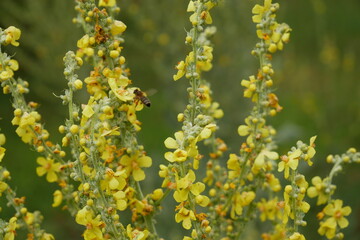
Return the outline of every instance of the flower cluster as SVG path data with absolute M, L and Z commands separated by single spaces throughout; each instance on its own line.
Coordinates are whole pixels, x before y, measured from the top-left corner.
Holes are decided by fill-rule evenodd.
M 26 208 L 25 203 L 25 197 L 17 197 L 15 192 L 7 182 L 11 179 L 10 172 L 5 168 L 0 165 L 0 197 L 4 196 L 7 200 L 7 206 L 10 207 L 10 206 L 15 210 L 15 214 L 7 222 L 0 218 L 0 235 L 1 239 L 10 240 L 15 238 L 16 234 L 23 231 L 27 233 L 27 239 L 53 240 L 54 239 L 53 235 L 45 232 L 45 230 L 41 229 L 41 223 L 43 219 L 39 211 L 31 212 Z M 5 155 L 5 148 L 1 146 L 5 145 L 5 135 L 0 132 L 0 163 Z
M 213 99 L 210 83 L 204 79 L 203 72 L 212 70 L 213 64 L 213 45 L 209 39 L 217 32 L 210 11 L 218 4 L 219 0 L 190 0 L 187 8 L 191 29 L 186 32 L 185 42 L 191 49 L 184 59 L 175 66 L 176 72 L 172 78 L 176 81 L 184 77 L 189 81 L 187 107 L 176 117 L 183 127 L 163 142 L 168 150 L 163 154 L 167 164 L 160 164 L 159 176 L 163 179 L 161 186 L 144 196 L 140 183 L 146 179 L 146 168 L 152 167 L 153 161 L 138 140 L 138 133 L 142 127 L 136 113 L 152 105 L 146 94 L 134 85 L 123 52 L 125 24 L 114 17 L 120 10 L 115 0 L 76 0 L 77 17 L 72 20 L 83 29 L 84 33 L 77 43 L 76 52 L 70 51 L 64 57 L 64 73 L 68 88 L 59 97 L 68 109 L 68 117 L 58 130 L 63 136 L 60 144 L 51 142 L 49 132 L 44 128 L 37 103 L 25 100 L 24 94 L 29 92 L 28 82 L 14 76 L 20 65 L 7 54 L 0 51 L 0 81 L 3 93 L 11 95 L 14 111 L 14 117 L 11 122 L 15 126 L 17 135 L 38 153 L 36 173 L 58 187 L 53 194 L 53 207 L 63 206 L 74 218 L 76 223 L 84 227 L 83 238 L 87 240 L 120 239 L 160 239 L 155 227 L 155 216 L 163 207 L 163 201 L 171 192 L 176 204 L 173 219 L 191 234 L 183 240 L 202 239 L 241 239 L 247 223 L 258 217 L 262 222 L 270 222 L 271 229 L 261 234 L 263 240 L 306 240 L 300 229 L 308 224 L 303 218 L 310 208 L 307 197 L 317 199 L 317 205 L 326 205 L 317 217 L 320 222 L 318 233 L 329 239 L 343 239 L 345 235 L 341 231 L 350 224 L 346 218 L 351 212 L 351 208 L 343 205 L 342 199 L 332 199 L 336 189 L 332 179 L 343 170 L 343 164 L 360 163 L 360 153 L 353 148 L 341 155 L 329 155 L 326 160 L 334 165 L 329 175 L 323 178 L 316 176 L 311 179 L 311 187 L 299 170 L 300 165 L 313 166 L 316 135 L 307 143 L 300 141 L 285 154 L 280 157 L 273 139 L 277 131 L 267 123 L 267 118 L 275 115 L 282 110 L 278 97 L 273 91 L 275 72 L 272 65 L 273 54 L 283 49 L 285 43 L 289 42 L 291 29 L 286 23 L 277 23 L 276 14 L 280 5 L 269 0 L 264 0 L 263 5 L 256 4 L 252 10 L 257 36 L 259 40 L 251 54 L 259 59 L 259 67 L 256 73 L 239 83 L 244 87 L 243 96 L 251 99 L 254 107 L 236 131 L 243 139 L 237 152 L 230 152 L 227 158 L 224 154 L 228 149 L 224 141 L 216 136 L 218 128 L 217 121 L 223 117 L 224 113 Z M 0 239 L 13 240 L 20 228 L 28 228 L 27 239 L 51 240 L 55 238 L 40 228 L 42 217 L 39 212 L 30 212 L 25 206 L 25 197 L 18 198 L 8 184 L 10 173 L 0 165 L 0 196 L 5 195 L 16 214 L 7 221 L 0 219 Z M 12 26 L 4 30 L 0 29 L 0 45 L 19 46 L 21 31 Z M 5 136 L 0 133 L 0 163 L 5 155 Z M 83 78 L 79 77 L 78 72 L 81 68 L 90 69 Z M 80 93 L 88 99 L 78 104 L 76 95 Z M 286 185 L 282 186 L 276 172 L 282 172 Z M 200 179 L 199 169 L 206 165 L 204 178 Z M 131 214 L 128 220 L 123 220 L 124 210 Z

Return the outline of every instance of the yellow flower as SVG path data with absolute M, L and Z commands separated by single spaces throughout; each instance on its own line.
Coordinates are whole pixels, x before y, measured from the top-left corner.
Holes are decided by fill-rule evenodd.
M 130 224 L 128 224 L 126 229 L 128 237 L 132 240 L 143 240 L 147 239 L 148 235 L 149 235 L 149 231 L 145 229 L 144 231 L 141 231 L 137 229 L 133 229 Z
M 336 224 L 341 228 L 346 228 L 349 224 L 348 220 L 343 216 L 347 216 L 351 213 L 351 209 L 349 206 L 343 207 L 342 208 L 343 202 L 344 201 L 338 199 L 328 204 L 323 210 L 326 215 L 331 216 L 325 221 L 329 221 L 330 226 L 331 225 L 334 223 Z
M 289 240 L 306 240 L 304 236 L 305 235 L 303 235 L 298 232 L 296 232 L 292 234 L 289 238 Z
M 16 217 L 12 217 L 9 221 L 9 222 L 5 230 L 6 232 L 5 237 L 4 235 L 4 240 L 13 240 L 15 239 L 16 229 L 18 226 L 17 222 L 16 224 L 17 219 Z
M 182 202 L 188 200 L 188 197 L 190 191 L 194 196 L 197 196 L 206 189 L 204 184 L 200 182 L 194 183 L 196 178 L 195 173 L 191 170 L 189 170 L 185 177 L 179 179 L 178 176 L 176 180 L 177 185 L 177 189 L 174 193 L 174 199 L 178 202 Z
M 311 181 L 313 185 L 307 189 L 307 193 L 310 198 L 318 197 L 317 201 L 317 205 L 320 205 L 326 203 L 328 199 L 329 194 L 332 194 L 330 193 L 326 193 L 326 187 L 325 178 L 323 181 L 319 176 L 315 176 Z M 332 191 L 333 193 L 333 190 Z
M 99 6 L 110 7 L 111 7 L 116 5 L 116 0 L 99 0 Z
M 126 88 L 122 86 L 118 86 L 118 85 L 117 81 L 113 78 L 109 78 L 108 81 L 109 87 L 110 85 L 111 90 L 115 95 L 116 97 L 122 101 L 126 102 L 127 101 L 133 100 L 135 96 L 133 92 L 134 91 L 132 91 L 128 89 L 124 89 Z
M 280 157 L 281 161 L 278 165 L 278 171 L 280 172 L 284 171 L 284 175 L 286 179 L 289 177 L 289 169 L 296 170 L 298 166 L 300 156 L 302 153 L 300 149 L 297 149 L 288 156 L 284 155 Z
M 278 153 L 269 151 L 266 149 L 265 149 L 261 151 L 255 159 L 252 169 L 252 172 L 255 174 L 257 174 L 260 170 L 265 168 L 266 166 L 266 161 L 265 163 L 266 158 L 271 160 L 275 160 L 279 158 Z
M 186 65 L 184 61 L 180 61 L 176 66 L 175 68 L 179 71 L 174 75 L 173 74 L 173 79 L 176 81 L 185 75 L 186 71 Z
M 2 194 L 8 187 L 7 183 L 6 183 L 2 181 L 0 181 L 0 196 L 1 198 Z
M 233 179 L 239 176 L 241 170 L 240 165 L 240 163 L 237 155 L 235 154 L 230 154 L 227 163 L 227 168 L 231 170 L 230 172 L 229 170 L 229 179 Z
M 60 190 L 56 190 L 53 195 L 54 197 L 54 201 L 52 205 L 52 207 L 56 207 L 60 205 L 63 199 L 63 195 L 61 191 Z
M 230 214 L 231 218 L 235 219 L 236 217 L 236 215 L 241 215 L 243 211 L 243 207 L 249 205 L 254 199 L 256 195 L 255 194 L 253 191 L 248 191 L 250 192 L 241 192 L 243 193 L 236 192 L 232 198 L 232 206 Z
M 333 239 L 335 237 L 336 231 L 336 222 L 332 221 L 322 221 L 321 223 L 320 221 L 320 226 L 318 230 L 318 233 L 323 236 L 324 235 L 329 239 Z
M 45 233 L 41 236 L 40 240 L 55 240 L 54 236 L 53 235 L 48 233 Z
M 267 219 L 271 220 L 275 220 L 275 218 L 281 219 L 282 215 L 282 211 L 281 213 L 280 208 L 278 205 L 279 200 L 278 202 L 277 196 L 276 198 L 269 200 L 262 198 L 260 202 L 257 203 L 257 207 L 259 210 L 261 214 L 260 215 L 260 220 L 262 221 L 266 221 Z
M 194 220 L 192 221 L 196 220 L 196 218 L 194 212 L 191 210 L 186 209 L 188 208 L 182 207 L 181 208 L 177 214 L 176 212 L 175 219 L 175 220 L 177 223 L 182 222 L 182 226 L 186 229 L 189 230 L 192 226 L 192 222 L 190 221 Z
M 312 166 L 313 164 L 313 162 L 311 160 L 315 154 L 316 152 L 315 147 L 314 149 L 315 144 L 314 143 L 316 139 L 317 136 L 314 136 L 310 138 L 310 142 L 308 147 L 307 152 L 305 155 L 304 160 L 309 164 L 307 165 Z
M 100 220 L 100 215 L 99 215 L 94 218 L 93 214 L 94 213 L 86 208 L 88 207 L 84 207 L 84 208 L 78 211 L 76 215 L 76 219 L 75 219 L 78 224 L 86 226 L 86 229 L 84 233 L 84 239 L 87 240 L 94 240 L 94 239 L 98 240 L 102 240 L 103 236 L 101 228 L 102 228 L 106 225 L 101 221 Z
M 127 194 L 123 191 L 117 191 L 117 192 L 113 194 L 113 196 L 116 202 L 117 209 L 121 211 L 125 210 L 127 206 L 126 195 Z
M 142 154 L 138 152 L 135 153 L 130 156 L 126 155 L 125 155 L 120 159 L 120 163 L 125 167 L 127 174 L 128 175 L 132 175 L 135 181 L 141 181 L 145 179 L 145 174 L 143 170 L 140 168 L 145 167 L 150 167 L 152 164 L 152 159 L 149 157 Z
M 42 166 L 36 168 L 36 171 L 38 176 L 42 176 L 46 174 L 46 178 L 48 182 L 56 182 L 58 179 L 57 172 L 60 172 L 60 163 L 55 163 L 53 159 L 46 159 L 43 157 L 38 157 L 36 162 Z
M 111 26 L 111 34 L 114 36 L 122 33 L 126 30 L 127 26 L 121 21 L 115 20 Z
M 252 18 L 253 22 L 256 23 L 260 23 L 265 12 L 268 11 L 269 11 L 270 8 L 272 3 L 272 0 L 264 0 L 264 5 L 262 6 L 258 4 L 257 4 L 253 7 L 252 12 L 255 15 Z
M 6 35 L 5 40 L 5 44 L 12 44 L 14 46 L 19 46 L 19 42 L 16 41 L 19 40 L 21 35 L 21 30 L 13 26 L 11 26 L 4 30 L 4 31 Z

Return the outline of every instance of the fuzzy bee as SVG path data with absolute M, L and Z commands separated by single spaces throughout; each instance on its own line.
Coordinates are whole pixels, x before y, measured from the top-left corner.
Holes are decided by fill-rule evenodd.
M 134 101 L 138 102 L 139 101 L 145 105 L 145 106 L 149 107 L 151 106 L 151 102 L 148 97 L 146 97 L 144 93 L 138 89 L 135 89 L 133 93 L 135 94 Z

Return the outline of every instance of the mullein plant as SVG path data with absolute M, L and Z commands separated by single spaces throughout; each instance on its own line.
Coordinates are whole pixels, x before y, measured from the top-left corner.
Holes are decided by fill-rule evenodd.
M 52 142 L 37 110 L 38 103 L 25 100 L 24 94 L 29 93 L 29 83 L 14 76 L 19 67 L 18 62 L 0 49 L 0 80 L 3 93 L 11 95 L 14 112 L 12 123 L 16 128 L 17 135 L 39 153 L 37 174 L 58 185 L 52 206 L 68 210 L 78 224 L 84 226 L 83 239 L 88 240 L 115 239 L 160 239 L 155 227 L 155 216 L 163 206 L 163 200 L 171 193 L 176 203 L 174 220 L 190 233 L 182 239 L 245 239 L 245 226 L 251 221 L 271 222 L 272 229 L 260 234 L 263 240 L 304 239 L 305 215 L 311 208 L 306 197 L 317 198 L 317 205 L 326 205 L 317 216 L 319 223 L 318 233 L 329 239 L 344 239 L 342 229 L 350 225 L 346 218 L 351 212 L 351 208 L 343 205 L 342 200 L 333 198 L 336 187 L 332 180 L 347 164 L 360 161 L 360 153 L 351 147 L 345 154 L 326 157 L 328 162 L 334 164 L 329 176 L 322 179 L 318 176 L 313 178 L 310 185 L 298 169 L 299 164 L 313 165 L 316 135 L 306 143 L 299 141 L 287 153 L 280 155 L 273 140 L 277 131 L 267 123 L 267 118 L 272 117 L 282 110 L 277 96 L 273 91 L 274 70 L 271 63 L 273 54 L 282 50 L 289 40 L 291 29 L 286 23 L 277 23 L 276 16 L 280 4 L 267 0 L 252 9 L 258 42 L 251 53 L 259 60 L 258 72 L 240 82 L 244 89 L 243 97 L 250 98 L 254 105 L 244 124 L 238 127 L 238 134 L 247 138 L 239 145 L 240 152 L 229 153 L 225 164 L 226 143 L 216 136 L 217 121 L 225 115 L 213 98 L 210 85 L 203 76 L 203 72 L 212 69 L 213 45 L 209 39 L 217 32 L 212 23 L 211 10 L 218 4 L 218 0 L 190 0 L 187 9 L 191 26 L 186 32 L 185 43 L 191 49 L 185 58 L 176 65 L 175 81 L 184 78 L 189 79 L 188 103 L 183 113 L 179 113 L 177 119 L 183 126 L 163 143 L 170 150 L 163 155 L 168 163 L 161 164 L 159 174 L 163 180 L 161 188 L 157 188 L 147 195 L 143 194 L 140 184 L 146 177 L 144 170 L 152 165 L 152 161 L 138 141 L 137 135 L 141 128 L 141 123 L 135 114 L 150 104 L 145 94 L 133 83 L 122 52 L 124 40 L 122 35 L 127 25 L 113 17 L 120 11 L 115 0 L 75 0 L 78 16 L 72 21 L 82 27 L 84 34 L 77 42 L 77 52 L 67 52 L 64 58 L 64 74 L 68 87 L 60 98 L 68 108 L 68 117 L 58 130 L 64 135 L 60 144 Z M 0 219 L 0 239 L 14 239 L 18 230 L 23 228 L 28 230 L 27 239 L 54 239 L 53 235 L 47 233 L 39 227 L 43 217 L 37 212 L 30 212 L 25 208 L 25 197 L 18 198 L 7 182 L 11 175 L 5 168 L 0 167 L 0 195 L 6 196 L 9 205 L 14 207 L 15 215 L 7 221 Z M 12 26 L 6 29 L 0 29 L 0 44 L 19 46 L 20 30 Z M 77 103 L 75 96 L 85 86 L 89 97 L 85 103 Z M 5 136 L 0 133 L 0 161 L 5 157 Z M 91 70 L 82 81 L 76 73 L 86 64 Z M 121 216 L 126 209 L 131 212 L 130 224 L 125 226 Z M 205 178 L 199 179 L 200 166 L 205 165 Z M 282 187 L 277 172 L 283 173 L 286 185 Z M 199 148 L 200 141 L 209 147 Z

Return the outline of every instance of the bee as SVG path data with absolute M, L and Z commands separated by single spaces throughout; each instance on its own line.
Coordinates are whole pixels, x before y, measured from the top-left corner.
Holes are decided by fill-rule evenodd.
M 138 89 L 135 89 L 133 93 L 135 94 L 134 100 L 136 101 L 140 101 L 145 105 L 148 107 L 150 107 L 151 103 L 151 101 L 147 98 L 143 92 Z

